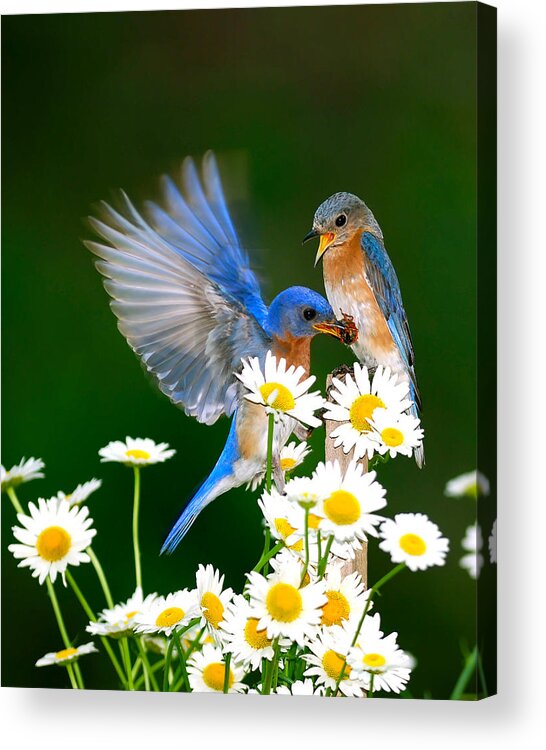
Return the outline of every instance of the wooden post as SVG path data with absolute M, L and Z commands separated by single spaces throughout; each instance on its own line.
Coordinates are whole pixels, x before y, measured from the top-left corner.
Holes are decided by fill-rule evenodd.
M 338 461 L 344 473 L 352 458 L 353 451 L 347 454 L 344 453 L 342 447 L 334 448 L 334 441 L 331 437 L 331 434 L 340 423 L 330 420 L 325 420 L 325 455 L 326 461 Z M 342 568 L 342 575 L 346 576 L 355 571 L 361 575 L 365 587 L 368 588 L 367 551 L 367 542 L 363 542 L 360 548 L 355 551 L 355 558 L 346 562 Z M 332 385 L 332 374 L 327 376 L 326 387 L 326 392 L 328 396 Z M 366 472 L 368 464 L 367 458 L 360 460 Z M 344 376 L 342 375 L 338 378 L 344 380 Z

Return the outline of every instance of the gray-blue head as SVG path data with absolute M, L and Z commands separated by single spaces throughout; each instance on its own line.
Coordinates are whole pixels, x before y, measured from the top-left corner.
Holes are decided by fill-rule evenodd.
M 322 295 L 308 288 L 300 286 L 294 286 L 285 290 L 275 297 L 269 308 L 266 327 L 268 332 L 282 339 L 291 338 L 310 338 L 319 333 L 329 334 L 348 344 L 352 343 L 356 337 L 356 328 L 352 320 L 346 317 L 342 321 L 338 321 L 330 305 Z
M 355 195 L 347 192 L 338 192 L 326 199 L 317 209 L 314 216 L 312 230 L 304 237 L 304 242 L 315 237 L 320 237 L 319 248 L 315 260 L 315 265 L 328 249 L 345 244 L 353 235 L 357 231 L 367 228 L 371 229 L 377 236 L 382 237 L 380 228 L 372 212 L 362 200 Z

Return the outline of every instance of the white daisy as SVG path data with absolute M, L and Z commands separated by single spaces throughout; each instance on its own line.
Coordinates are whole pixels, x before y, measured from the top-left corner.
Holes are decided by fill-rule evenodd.
M 80 656 L 97 652 L 95 645 L 91 642 L 78 647 L 69 647 L 57 652 L 51 652 L 47 653 L 36 662 L 35 666 L 40 667 L 54 665 L 65 666 L 78 660 Z
M 304 441 L 298 444 L 293 441 L 284 446 L 281 450 L 280 455 L 280 468 L 286 473 L 292 472 L 296 468 L 302 464 L 307 456 L 311 453 L 311 447 Z
M 288 500 L 299 505 L 303 508 L 314 508 L 319 502 L 327 497 L 327 491 L 316 479 L 307 477 L 296 477 L 288 481 L 284 488 L 284 492 Z
M 465 535 L 461 543 L 462 548 L 467 552 L 459 561 L 460 566 L 467 571 L 471 578 L 476 579 L 478 578 L 484 562 L 483 554 L 481 552 L 483 545 L 483 538 L 480 525 L 474 524 L 466 528 Z
M 250 392 L 245 394 L 245 398 L 252 402 L 264 405 L 267 413 L 273 413 L 276 418 L 284 419 L 288 416 L 312 427 L 318 427 L 322 424 L 321 420 L 314 416 L 314 412 L 322 408 L 325 402 L 319 392 L 308 393 L 316 378 L 311 376 L 302 380 L 305 375 L 305 370 L 302 366 L 295 368 L 292 364 L 287 370 L 285 358 L 281 358 L 278 362 L 275 356 L 268 350 L 263 373 L 258 358 L 243 360 L 243 369 L 241 373 L 236 375 Z
M 90 557 L 84 552 L 97 532 L 91 528 L 93 522 L 86 507 L 70 507 L 66 502 L 53 498 L 49 500 L 39 499 L 37 505 L 30 502 L 28 508 L 30 515 L 18 514 L 17 518 L 22 527 L 13 527 L 13 534 L 20 544 L 10 544 L 9 549 L 16 559 L 20 559 L 19 567 L 31 567 L 33 577 L 37 577 L 42 585 L 48 575 L 53 583 L 58 573 L 63 577 L 68 564 L 77 566 L 81 563 L 89 562 Z
M 408 398 L 409 386 L 406 381 L 399 381 L 397 375 L 391 373 L 389 368 L 378 367 L 371 381 L 366 367 L 354 363 L 354 378 L 348 373 L 344 382 L 337 378 L 332 378 L 333 387 L 328 395 L 337 403 L 329 402 L 323 418 L 343 423 L 331 433 L 335 447 L 342 446 L 345 453 L 349 453 L 354 448 L 354 458 L 359 459 L 365 456 L 372 457 L 377 447 L 377 441 L 372 439 L 370 421 L 377 409 L 388 409 L 394 413 L 400 414 L 410 407 L 412 401 Z
M 171 457 L 177 452 L 173 449 L 169 449 L 168 443 L 161 443 L 157 444 L 152 440 L 148 438 L 134 438 L 126 437 L 126 441 L 113 441 L 98 451 L 101 458 L 101 462 L 118 462 L 128 466 L 141 467 L 163 462 Z
M 325 690 L 323 686 L 315 687 L 313 681 L 309 678 L 304 680 L 298 680 L 292 683 L 290 687 L 286 686 L 278 686 L 274 692 L 278 695 L 306 695 L 325 696 Z
M 226 675 L 226 667 L 222 650 L 207 643 L 201 652 L 194 652 L 188 660 L 187 667 L 190 685 L 193 692 L 223 692 Z M 232 661 L 229 666 L 228 681 L 228 693 L 241 693 L 246 689 L 242 681 L 245 673 L 242 666 Z
M 300 580 L 305 566 L 305 555 L 300 552 L 296 552 L 288 548 L 284 547 L 272 558 L 269 561 L 272 570 L 277 572 L 287 564 L 298 563 L 300 571 Z M 303 583 L 303 585 L 316 581 L 318 560 L 315 541 L 310 543 L 310 559 Z
M 392 459 L 399 454 L 411 457 L 413 451 L 422 445 L 424 432 L 420 426 L 420 420 L 415 416 L 404 413 L 400 414 L 386 409 L 376 409 L 372 417 L 369 421 L 372 428 L 370 438 L 377 441 L 377 452 L 381 455 L 388 453 Z
M 19 463 L 7 471 L 3 465 L 0 466 L 1 492 L 5 492 L 8 488 L 18 486 L 19 484 L 27 482 L 37 478 L 41 478 L 45 475 L 41 472 L 45 465 L 41 459 L 29 458 L 28 460 L 23 457 Z
M 497 562 L 497 519 L 493 522 L 491 533 L 488 539 L 488 542 L 490 558 L 491 563 L 496 564 Z
M 317 685 L 324 685 L 326 689 L 334 690 L 342 672 L 343 676 L 339 685 L 340 692 L 347 696 L 362 697 L 364 688 L 364 684 L 359 674 L 354 674 L 350 665 L 345 663 L 346 658 L 353 636 L 349 630 L 344 627 L 337 626 L 319 631 L 314 639 L 308 641 L 307 646 L 310 653 L 304 654 L 303 658 L 311 666 L 304 672 L 304 676 L 316 678 Z
M 71 493 L 66 494 L 60 490 L 57 494 L 57 499 L 65 500 L 69 502 L 70 506 L 80 505 L 82 503 L 87 500 L 90 495 L 101 487 L 102 481 L 94 478 L 82 484 L 78 484 L 76 488 Z
M 375 479 L 377 474 L 373 471 L 365 474 L 361 464 L 351 461 L 344 475 L 338 461 L 333 462 L 319 463 L 313 475 L 313 479 L 322 489 L 326 498 L 313 509 L 315 514 L 321 518 L 318 528 L 323 536 L 333 535 L 336 540 L 341 543 L 355 539 L 363 541 L 367 540 L 367 534 L 377 536 L 376 526 L 384 520 L 381 516 L 375 515 L 375 511 L 386 507 L 385 490 Z
M 354 672 L 363 682 L 366 690 L 376 691 L 381 690 L 398 693 L 405 688 L 410 676 L 413 661 L 396 645 L 397 633 L 392 633 L 384 637 L 379 628 L 380 622 L 379 613 L 372 617 L 366 617 L 364 625 L 358 639 L 356 646 L 350 649 L 346 660 Z
M 282 495 L 273 487 L 270 492 L 264 491 L 262 495 L 258 500 L 258 504 L 261 510 L 272 535 L 276 540 L 285 542 L 286 546 L 297 552 L 303 551 L 304 547 L 304 543 L 297 528 L 301 510 L 295 508 L 285 495 Z
M 233 601 L 229 603 L 226 611 L 225 618 L 220 627 L 225 633 L 223 640 L 223 649 L 232 653 L 235 661 L 242 664 L 246 669 L 250 668 L 254 670 L 260 669 L 262 659 L 272 660 L 274 656 L 273 641 L 267 634 L 267 629 L 258 629 L 258 619 L 254 616 L 249 602 L 241 595 L 236 595 Z M 286 641 L 284 645 L 289 646 L 291 641 Z
M 146 606 L 142 605 L 141 611 L 134 615 L 133 622 L 135 633 L 160 633 L 168 637 L 175 631 L 180 630 L 199 614 L 195 592 L 185 589 L 169 594 L 165 597 L 161 596 L 155 596 L 148 599 Z
M 219 628 L 224 619 L 226 608 L 233 596 L 233 592 L 231 588 L 223 590 L 224 576 L 211 565 L 204 566 L 200 564 L 196 573 L 197 601 L 202 619 L 200 625 L 206 625 L 212 635 L 220 639 L 223 635 Z
M 444 565 L 446 556 L 449 546 L 449 540 L 442 536 L 436 524 L 430 521 L 426 515 L 418 513 L 402 513 L 395 516 L 394 520 L 387 519 L 381 526 L 380 534 L 383 539 L 379 546 L 383 550 L 389 553 L 393 562 L 398 563 L 404 562 L 411 571 L 422 570 L 435 565 Z
M 148 608 L 152 602 L 157 596 L 157 594 L 150 594 L 145 599 L 141 588 L 138 586 L 133 595 L 124 603 L 118 604 L 111 608 L 102 610 L 96 622 L 90 622 L 86 628 L 87 631 L 93 635 L 104 636 L 109 636 L 115 638 L 126 636 L 133 632 L 136 617 Z
M 313 582 L 300 584 L 301 578 L 301 565 L 296 559 L 273 571 L 267 578 L 254 571 L 247 574 L 249 580 L 247 592 L 250 598 L 251 609 L 254 617 L 258 619 L 258 630 L 267 629 L 268 638 L 287 637 L 303 646 L 306 638 L 310 637 L 316 630 L 320 622 L 322 605 L 326 602 L 323 582 Z
M 337 563 L 328 565 L 324 579 L 325 591 L 327 601 L 322 607 L 321 625 L 326 628 L 338 625 L 351 621 L 358 621 L 363 611 L 369 597 L 369 592 L 365 592 L 365 588 L 360 575 L 356 571 L 342 578 L 342 564 Z
M 480 495 L 487 496 L 490 491 L 490 484 L 488 479 L 480 472 L 475 470 L 460 475 L 448 481 L 445 488 L 444 493 L 447 497 L 461 497 L 466 496 L 476 498 Z

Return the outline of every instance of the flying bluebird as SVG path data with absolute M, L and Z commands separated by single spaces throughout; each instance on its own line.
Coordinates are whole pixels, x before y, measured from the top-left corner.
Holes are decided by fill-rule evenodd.
M 362 200 L 351 193 L 340 192 L 331 196 L 320 205 L 314 216 L 312 230 L 304 237 L 304 242 L 315 237 L 321 237 L 315 260 L 315 266 L 323 258 L 323 271 L 326 294 L 336 314 L 340 314 L 342 310 L 353 317 L 358 329 L 358 337 L 352 347 L 360 362 L 369 367 L 387 366 L 409 383 L 411 397 L 415 405 L 411 411 L 416 417 L 422 406 L 415 374 L 413 344 L 396 272 L 385 248 L 381 229 L 372 212 Z M 424 463 L 424 453 L 422 447 L 415 451 L 415 459 L 420 468 Z
M 264 408 L 243 398 L 243 387 L 234 374 L 242 369 L 241 358 L 258 357 L 263 367 L 267 351 L 309 371 L 311 338 L 321 331 L 349 343 L 355 336 L 354 323 L 337 321 L 329 303 L 318 293 L 303 287 L 291 287 L 277 295 L 269 307 L 263 301 L 257 279 L 249 266 L 249 258 L 240 244 L 227 207 L 214 155 L 208 152 L 203 159 L 203 184 L 190 157 L 182 163 L 182 192 L 170 178 L 162 177 L 163 206 L 148 201 L 140 214 L 123 191 L 121 212 L 102 202 L 101 219 L 89 218 L 92 227 L 103 241 L 84 243 L 97 256 L 96 267 L 102 276 L 119 329 L 164 394 L 196 420 L 211 425 L 222 415 L 233 416 L 227 441 L 215 467 L 180 516 L 163 545 L 162 552 L 173 552 L 200 512 L 209 503 L 232 488 L 258 481 L 263 475 L 267 457 L 267 417 Z M 276 427 L 273 457 L 276 482 L 282 482 L 279 452 L 298 425 L 293 419 Z

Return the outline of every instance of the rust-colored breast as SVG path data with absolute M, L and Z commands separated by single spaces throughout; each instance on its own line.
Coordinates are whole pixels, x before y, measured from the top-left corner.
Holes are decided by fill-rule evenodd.
M 282 357 L 286 359 L 288 365 L 302 366 L 307 374 L 309 374 L 310 368 L 310 347 L 311 339 L 307 337 L 303 338 L 297 338 L 292 336 L 288 336 L 283 339 L 275 338 L 273 344 L 273 354 L 278 358 Z

